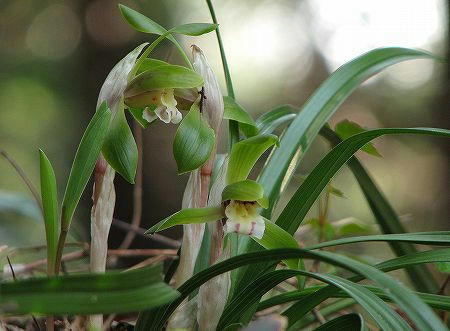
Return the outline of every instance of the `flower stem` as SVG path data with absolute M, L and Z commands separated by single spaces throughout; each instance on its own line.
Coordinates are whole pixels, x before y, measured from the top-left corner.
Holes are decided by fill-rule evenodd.
M 216 31 L 217 38 L 219 46 L 226 84 L 228 96 L 229 96 L 235 100 L 235 96 L 229 69 L 224 49 L 219 27 L 217 27 L 215 31 Z M 229 146 L 230 152 L 234 143 L 239 142 L 239 131 L 238 122 L 229 119 Z M 214 9 L 211 0 L 206 0 L 211 16 L 213 23 L 218 24 Z

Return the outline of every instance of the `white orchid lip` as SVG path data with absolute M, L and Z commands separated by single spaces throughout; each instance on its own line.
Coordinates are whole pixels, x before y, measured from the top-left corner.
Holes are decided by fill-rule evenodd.
M 157 118 L 158 118 L 165 123 L 169 123 L 178 124 L 182 120 L 182 116 L 181 112 L 177 108 L 177 102 L 174 96 L 174 89 L 165 89 L 156 93 L 152 93 L 151 97 L 151 101 L 153 101 L 148 104 L 156 104 L 157 108 L 153 111 L 147 107 L 144 110 L 143 114 L 143 118 L 149 122 L 151 122 Z
M 224 228 L 224 233 L 235 233 L 253 236 L 258 239 L 262 239 L 265 229 L 265 224 L 263 218 L 259 214 L 257 210 L 258 206 L 256 202 L 233 200 L 232 199 L 225 209 L 225 214 L 227 218 Z

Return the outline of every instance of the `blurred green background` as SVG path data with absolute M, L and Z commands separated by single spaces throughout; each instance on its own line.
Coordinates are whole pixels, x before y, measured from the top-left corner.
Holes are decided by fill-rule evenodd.
M 19 163 L 35 184 L 39 185 L 38 148 L 43 148 L 55 167 L 61 197 L 74 153 L 82 133 L 95 109 L 99 89 L 112 66 L 140 42 L 153 40 L 153 36 L 139 34 L 130 28 L 119 15 L 116 0 L 60 1 L 2 0 L 0 7 L 0 147 Z M 311 0 L 297 1 L 228 0 L 214 1 L 238 101 L 256 116 L 280 104 L 300 106 L 332 71 L 354 57 L 376 47 L 395 46 L 422 48 L 448 59 L 448 6 L 445 0 L 375 1 L 346 0 L 342 1 Z M 384 157 L 378 158 L 359 153 L 361 158 L 410 231 L 448 230 L 448 144 L 441 140 L 427 137 L 383 137 L 374 143 Z M 366 82 L 343 104 L 331 121 L 332 126 L 346 117 L 365 127 L 424 126 L 449 128 L 449 77 L 447 63 L 417 60 L 396 65 Z M 159 123 L 144 131 L 144 146 L 143 227 L 147 227 L 180 208 L 182 195 L 187 176 L 177 176 L 171 146 L 176 126 Z M 30 197 L 29 192 L 8 163 L 0 159 L 0 245 L 21 246 L 43 243 L 43 226 L 36 218 L 36 209 L 23 197 Z M 205 2 L 200 0 L 165 0 L 161 1 L 121 1 L 167 27 L 190 22 L 211 22 Z M 372 225 L 374 219 L 354 179 L 347 169 L 343 169 L 332 184 L 343 191 L 347 199 L 332 198 L 329 219 L 334 222 L 351 216 Z M 186 49 L 194 43 L 203 49 L 224 87 L 224 81 L 215 33 L 206 36 L 179 38 Z M 89 184 L 77 212 L 72 235 L 79 240 L 88 241 L 91 184 Z M 117 200 L 115 217 L 129 222 L 132 214 L 132 187 L 117 176 Z M 327 150 L 327 146 L 319 137 L 298 171 L 305 176 Z M 176 63 L 181 61 L 166 41 L 155 53 L 160 58 Z M 362 253 L 377 258 L 386 257 L 390 250 L 369 249 L 380 246 L 365 245 Z M 113 226 L 110 239 L 111 248 L 123 239 L 124 231 Z M 133 244 L 144 248 L 153 244 L 138 237 Z M 176 239 L 181 236 L 181 228 L 167 233 Z M 299 184 L 294 180 L 287 193 L 292 193 Z M 223 138 L 219 150 L 225 151 L 226 143 Z M 309 213 L 312 218 L 318 213 L 314 207 Z

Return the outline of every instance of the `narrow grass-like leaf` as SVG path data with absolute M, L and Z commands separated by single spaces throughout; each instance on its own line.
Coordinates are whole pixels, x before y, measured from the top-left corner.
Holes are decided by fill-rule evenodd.
M 216 207 L 194 208 L 183 209 L 170 216 L 154 225 L 150 229 L 146 231 L 146 234 L 152 234 L 177 225 L 200 223 L 221 220 L 224 216 L 223 209 L 220 205 Z
M 340 67 L 320 86 L 304 105 L 298 115 L 286 131 L 280 144 L 280 148 L 276 150 L 261 174 L 260 180 L 263 185 L 273 207 L 279 194 L 282 182 L 288 182 L 299 161 L 308 149 L 322 127 L 342 103 L 360 83 L 387 67 L 396 63 L 407 60 L 421 58 L 432 58 L 430 54 L 422 51 L 410 49 L 393 47 L 376 49 L 360 56 Z M 299 149 L 301 153 L 291 166 L 292 160 Z M 290 167 L 291 171 L 287 172 Z M 284 180 L 287 175 L 288 179 Z
M 0 283 L 0 312 L 4 313 L 25 314 L 31 313 L 36 314 L 81 314 L 104 313 L 123 313 L 152 308 L 174 300 L 180 294 L 163 282 L 161 275 L 162 269 L 159 265 L 121 273 L 91 274 L 21 280 L 16 282 Z
M 412 253 L 407 255 L 395 258 L 376 265 L 376 268 L 384 272 L 405 268 L 409 269 L 420 264 L 435 262 L 439 262 L 448 261 L 450 258 L 450 249 L 439 249 L 429 251 Z M 336 288 L 327 285 L 326 287 L 302 299 L 289 308 L 290 314 L 295 320 L 300 319 L 313 308 L 337 293 Z M 354 282 L 364 280 L 363 276 L 357 275 L 349 279 Z
M 281 106 L 274 109 L 260 116 L 256 121 L 257 128 L 260 130 L 260 134 L 268 134 L 272 133 L 275 129 L 284 124 L 290 123 L 297 115 L 298 109 L 288 105 L 284 105 L 286 106 Z
M 335 286 L 357 301 L 372 317 L 383 330 L 411 330 L 407 323 L 393 310 L 379 298 L 369 290 L 357 284 L 337 276 L 292 270 L 278 270 L 262 275 L 250 284 L 236 297 L 227 305 L 222 316 L 218 326 L 218 330 L 222 330 L 228 325 L 239 321 L 240 316 L 242 316 L 247 307 L 258 302 L 259 298 L 271 289 L 283 281 L 300 274 L 301 275 L 314 278 Z
M 351 314 L 346 314 L 335 318 L 318 327 L 313 331 L 324 331 L 347 330 L 352 330 L 356 331 L 358 330 L 362 331 L 366 329 L 364 325 L 364 321 L 361 315 L 354 313 L 349 313 Z
M 50 161 L 42 150 L 39 150 L 40 156 L 40 171 L 41 191 L 41 195 L 43 207 L 43 213 L 46 233 L 47 251 L 47 266 L 48 274 L 51 275 L 55 267 L 56 255 L 59 233 L 59 218 L 56 179 L 54 171 Z
M 234 144 L 231 152 L 227 174 L 227 183 L 229 184 L 246 179 L 256 162 L 267 149 L 278 144 L 278 138 L 274 135 L 260 135 L 243 140 L 238 143 Z
M 377 241 L 386 242 L 391 241 L 408 242 L 427 245 L 450 246 L 450 231 L 434 231 L 436 232 L 412 233 L 397 234 L 377 235 L 373 235 L 343 238 L 320 243 L 307 247 L 307 249 L 317 249 L 322 248 L 353 243 L 364 242 Z
M 312 286 L 302 290 L 296 290 L 279 294 L 261 302 L 258 306 L 257 312 L 275 306 L 298 300 L 326 287 L 326 286 L 319 285 L 317 286 Z M 419 298 L 433 308 L 448 311 L 450 310 L 450 297 L 442 295 L 438 295 L 426 293 L 414 292 Z M 361 285 L 375 294 L 382 299 L 391 302 L 391 299 L 381 288 L 367 285 Z M 337 298 L 346 298 L 350 296 L 342 291 L 337 291 L 330 297 Z
M 199 110 L 198 106 L 194 104 L 179 126 L 176 133 L 173 145 L 173 152 L 177 165 L 179 174 L 188 172 L 196 169 L 203 165 L 208 159 L 215 145 L 215 136 L 214 131 L 203 118 Z
M 105 102 L 103 102 L 92 118 L 84 133 L 77 150 L 72 166 L 66 188 L 63 200 L 62 207 L 61 228 L 68 229 L 76 207 L 80 199 L 82 193 L 90 177 L 101 150 L 108 128 L 111 116 L 111 112 Z
M 425 304 L 421 302 L 419 298 L 408 290 L 402 285 L 387 275 L 373 267 L 367 265 L 336 254 L 320 251 L 310 251 L 302 249 L 277 249 L 239 255 L 216 264 L 196 274 L 183 284 L 177 289 L 181 294 L 181 296 L 168 305 L 160 308 L 156 311 L 148 311 L 141 314 L 136 325 L 136 331 L 142 330 L 157 329 L 162 327 L 167 319 L 181 302 L 194 290 L 210 279 L 220 274 L 248 264 L 259 263 L 262 259 L 266 262 L 297 258 L 312 259 L 321 261 L 345 268 L 373 281 L 378 285 L 383 288 L 388 295 L 397 303 L 421 330 L 432 330 L 437 328 L 441 328 L 445 329 L 441 322 Z M 335 288 L 329 287 L 332 295 Z M 416 258 L 411 264 L 419 263 Z M 317 303 L 307 310 L 312 309 Z M 297 319 L 303 316 L 299 315 Z
M 276 222 L 280 226 L 290 233 L 294 233 L 304 218 L 306 214 L 323 189 L 346 161 L 351 158 L 356 151 L 370 141 L 380 136 L 390 134 L 404 134 L 408 133 L 440 136 L 445 137 L 450 137 L 450 130 L 430 128 L 387 128 L 385 129 L 377 129 L 368 131 L 352 136 L 341 143 L 334 148 L 322 159 L 305 180 L 296 192 L 282 212 Z
M 258 183 L 252 180 L 247 179 L 242 181 L 234 182 L 226 186 L 222 192 L 222 201 L 235 200 L 253 202 L 255 201 L 259 203 L 261 207 L 266 208 L 268 207 L 268 202 L 266 198 L 264 198 L 264 194 L 262 186 Z
M 379 189 L 359 160 L 354 155 L 347 163 L 358 182 L 369 205 L 383 233 L 387 234 L 392 233 L 405 233 L 407 232 L 401 223 L 399 218 L 392 206 Z M 417 290 L 424 292 L 435 292 L 437 289 L 437 285 L 432 275 L 426 267 L 427 266 L 418 265 L 406 269 L 406 271 Z M 410 254 L 416 252 L 415 247 L 409 243 L 397 242 L 389 242 L 390 246 L 397 256 Z M 334 146 L 338 144 L 342 141 L 336 133 L 325 125 L 321 130 L 321 135 L 324 137 Z
M 319 131 L 338 108 L 359 84 L 375 74 L 392 65 L 409 59 L 432 58 L 431 54 L 417 50 L 393 47 L 376 49 L 362 55 L 345 64 L 338 69 L 325 81 L 321 85 L 302 107 L 298 115 L 286 131 L 278 149 L 271 154 L 258 180 L 263 186 L 271 205 L 262 215 L 270 219 L 274 207 L 282 191 L 288 184 L 297 167 Z M 252 279 L 267 266 L 261 265 L 250 269 L 244 268 L 238 271 L 239 275 L 232 279 L 232 288 L 238 293 L 243 286 L 245 287 L 248 279 Z M 246 252 L 259 249 L 250 239 L 240 241 L 241 251 Z M 234 286 L 237 281 L 241 282 L 239 286 Z
M 138 154 L 137 146 L 130 128 L 125 117 L 123 105 L 118 107 L 109 128 L 108 133 L 105 138 L 102 150 L 103 155 L 108 163 L 126 180 L 133 185 L 137 168 Z

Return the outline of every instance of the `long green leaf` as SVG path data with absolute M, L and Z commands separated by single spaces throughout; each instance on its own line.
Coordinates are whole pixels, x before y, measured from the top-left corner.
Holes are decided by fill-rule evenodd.
M 316 249 L 333 246 L 348 244 L 352 243 L 376 241 L 387 242 L 391 241 L 408 242 L 427 245 L 450 246 L 450 231 L 434 231 L 436 232 L 412 233 L 397 234 L 379 235 L 371 235 L 354 237 L 344 238 L 324 242 L 314 245 L 307 247 L 307 249 Z
M 355 330 L 353 331 L 362 330 L 366 330 L 362 316 L 358 314 L 354 313 L 343 315 L 335 318 L 318 327 L 313 331 L 324 331 L 345 330 Z
M 285 175 L 290 177 L 292 172 L 286 174 L 290 165 L 294 170 L 296 165 L 291 166 L 291 162 L 299 149 L 302 150 L 294 163 L 298 163 L 308 149 L 322 127 L 336 110 L 358 85 L 373 75 L 387 67 L 402 61 L 420 58 L 432 58 L 430 54 L 422 51 L 403 48 L 379 48 L 371 51 L 356 58 L 337 69 L 314 93 L 303 106 L 299 114 L 286 131 L 280 144 L 280 148 L 275 152 L 263 171 L 260 179 L 269 197 L 272 207 L 276 201 Z
M 379 48 L 364 54 L 345 64 L 338 69 L 325 81 L 321 85 L 302 107 L 298 115 L 286 131 L 280 143 L 280 147 L 272 153 L 258 180 L 263 186 L 266 194 L 270 201 L 270 207 L 262 214 L 269 219 L 281 192 L 287 185 L 296 168 L 320 130 L 337 109 L 360 83 L 387 67 L 405 60 L 421 58 L 432 58 L 431 54 L 421 51 L 402 48 Z M 246 268 L 241 269 L 232 280 L 232 288 L 238 292 L 248 284 L 248 280 L 253 278 L 267 266 L 263 264 L 250 269 Z M 248 240 L 241 240 L 240 244 L 242 252 L 257 250 L 258 246 Z M 236 285 L 237 281 L 241 284 Z
M 203 119 L 198 107 L 196 104 L 194 104 L 179 126 L 176 133 L 173 145 L 173 152 L 177 165 L 179 174 L 188 172 L 196 169 L 203 165 L 208 159 L 215 145 L 215 134 L 213 129 L 209 127 L 208 123 Z
M 337 276 L 313 273 L 304 271 L 286 270 L 277 270 L 263 275 L 254 281 L 232 301 L 226 307 L 219 323 L 218 330 L 222 330 L 228 325 L 238 322 L 240 317 L 245 311 L 247 307 L 257 302 L 261 296 L 281 282 L 289 278 L 299 274 L 317 279 L 338 287 L 360 304 L 374 319 L 381 328 L 385 330 L 411 330 L 401 317 L 379 298 L 366 288 Z
M 146 231 L 146 234 L 152 234 L 177 225 L 201 223 L 220 220 L 224 217 L 223 210 L 221 206 L 216 207 L 194 208 L 183 209 L 170 216 L 154 225 L 150 229 Z
M 375 267 L 383 272 L 387 272 L 403 268 L 408 268 L 416 265 L 425 263 L 446 261 L 450 259 L 450 249 L 441 249 L 437 250 L 434 250 L 422 252 L 418 252 L 399 257 L 376 265 Z M 293 323 L 311 310 L 325 300 L 331 297 L 337 293 L 336 288 L 327 285 L 326 287 L 302 299 L 289 308 L 286 313 L 291 316 L 291 323 Z M 351 281 L 356 282 L 363 280 L 363 276 L 358 275 L 350 278 Z
M 305 180 L 296 192 L 282 212 L 276 222 L 280 226 L 290 233 L 294 233 L 304 218 L 306 214 L 323 189 L 345 162 L 349 160 L 353 155 L 357 151 L 368 142 L 380 136 L 390 134 L 417 134 L 432 135 L 446 137 L 450 137 L 450 130 L 430 128 L 387 128 L 385 129 L 377 129 L 364 132 L 353 136 L 345 140 L 334 148 L 322 159 Z
M 409 316 L 421 330 L 429 330 L 438 327 L 445 329 L 440 321 L 425 304 L 421 302 L 419 298 L 408 290 L 402 285 L 387 275 L 375 268 L 339 255 L 327 252 L 310 251 L 302 249 L 278 249 L 244 254 L 237 256 L 216 264 L 198 273 L 192 277 L 177 289 L 181 294 L 181 296 L 168 305 L 160 308 L 156 311 L 148 311 L 141 314 L 136 325 L 136 331 L 142 330 L 157 329 L 161 328 L 167 319 L 180 303 L 194 290 L 210 279 L 220 274 L 248 264 L 258 263 L 262 260 L 275 262 L 285 259 L 301 258 L 318 260 L 345 268 L 372 280 L 381 287 L 385 289 L 390 296 Z M 419 263 L 416 259 L 412 264 Z
M 47 265 L 48 273 L 51 275 L 55 267 L 56 256 L 59 234 L 59 218 L 56 179 L 54 171 L 50 161 L 42 150 L 39 150 L 40 156 L 40 171 L 41 191 L 41 195 L 43 206 L 43 213 L 46 233 L 47 251 Z
M 103 102 L 92 118 L 84 133 L 77 150 L 72 166 L 66 188 L 63 200 L 62 207 L 61 228 L 68 229 L 76 207 L 80 199 L 82 193 L 90 177 L 101 150 L 108 128 L 111 116 L 111 112 L 105 102 Z
M 284 124 L 289 123 L 297 116 L 298 109 L 288 105 L 284 106 L 281 106 L 274 109 L 261 115 L 256 121 L 257 128 L 260 130 L 260 134 L 268 134 L 272 133 L 275 129 Z
M 257 312 L 275 306 L 298 300 L 326 287 L 326 286 L 319 285 L 317 286 L 312 286 L 302 290 L 296 290 L 279 294 L 261 302 L 258 306 Z M 450 299 L 448 296 L 431 294 L 427 293 L 413 292 L 423 301 L 433 308 L 449 311 L 450 309 Z M 391 299 L 381 288 L 367 285 L 362 285 L 382 299 L 388 301 L 392 301 Z M 330 297 L 339 298 L 346 298 L 350 296 L 342 291 L 337 291 Z
M 161 281 L 161 266 L 153 266 L 122 273 L 109 273 L 97 275 L 91 274 L 46 278 L 30 279 L 0 284 L 0 312 L 4 313 L 25 314 L 31 313 L 36 314 L 80 314 L 103 313 L 125 313 L 158 306 L 174 300 L 180 294 Z
M 366 170 L 354 155 L 347 163 L 358 182 L 369 205 L 383 233 L 387 234 L 392 233 L 403 233 L 407 232 L 401 223 L 399 218 L 395 211 L 389 202 L 384 196 Z M 437 289 L 437 285 L 432 275 L 425 266 L 419 265 L 407 269 L 406 271 L 418 291 L 427 292 L 435 292 Z M 389 242 L 390 246 L 397 256 L 404 255 L 416 252 L 415 247 L 409 243 L 395 242 Z M 334 146 L 338 144 L 342 141 L 336 133 L 325 125 L 321 130 L 321 134 Z

